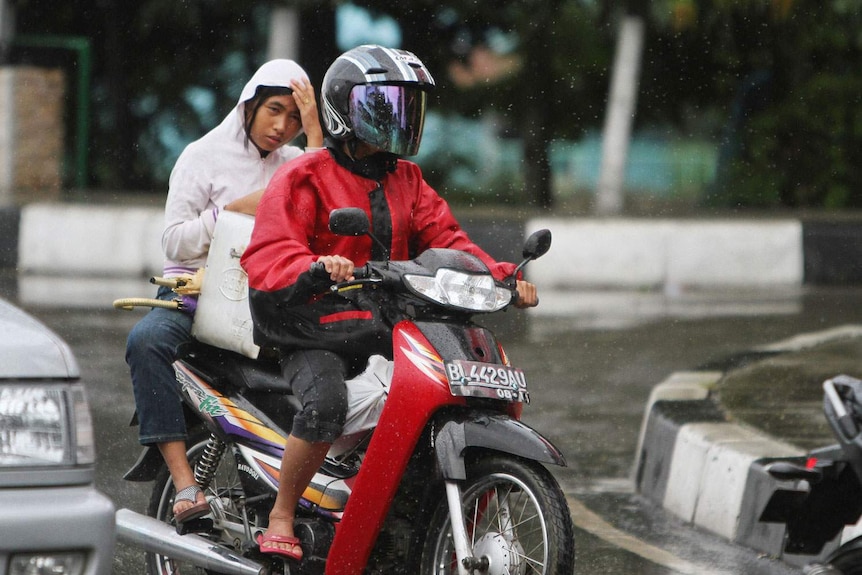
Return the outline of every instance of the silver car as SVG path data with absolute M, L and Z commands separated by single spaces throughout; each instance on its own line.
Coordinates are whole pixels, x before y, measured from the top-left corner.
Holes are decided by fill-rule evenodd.
M 0 575 L 106 575 L 110 573 L 115 542 L 115 511 L 113 503 L 94 487 L 94 436 L 88 403 L 75 358 L 65 342 L 33 317 L 0 298 Z

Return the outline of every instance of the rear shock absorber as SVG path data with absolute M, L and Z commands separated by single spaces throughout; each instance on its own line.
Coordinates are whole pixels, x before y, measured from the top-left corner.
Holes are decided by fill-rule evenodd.
M 195 466 L 194 473 L 195 480 L 200 487 L 204 490 L 208 488 L 217 468 L 223 454 L 226 448 L 226 444 L 214 435 L 210 435 L 208 442 L 200 458 Z

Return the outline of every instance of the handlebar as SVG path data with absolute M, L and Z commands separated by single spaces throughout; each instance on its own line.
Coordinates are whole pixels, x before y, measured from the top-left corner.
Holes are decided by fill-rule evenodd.
M 834 411 L 839 425 L 843 434 L 848 438 L 852 438 L 859 434 L 859 429 L 852 415 L 848 412 L 843 400 L 836 389 L 833 379 L 828 379 L 823 384 L 824 393 L 826 398 Z
M 318 261 L 319 262 L 313 262 L 310 266 L 309 271 L 312 276 L 319 279 L 325 279 L 329 278 L 329 272 L 327 272 L 323 263 Z M 364 265 L 354 268 L 354 278 L 357 280 L 369 279 L 371 275 L 371 269 L 368 263 Z
M 331 284 L 330 290 L 335 292 L 370 283 L 384 283 L 391 282 L 392 278 L 384 271 L 391 262 L 368 262 L 362 266 L 355 267 L 352 280 Z M 310 264 L 309 272 L 312 277 L 322 280 L 331 280 L 329 273 L 322 262 L 317 261 Z M 520 297 L 519 293 L 516 288 L 515 276 L 506 279 L 503 283 L 512 293 L 512 298 L 509 305 L 516 305 Z M 400 285 L 400 280 L 396 283 Z

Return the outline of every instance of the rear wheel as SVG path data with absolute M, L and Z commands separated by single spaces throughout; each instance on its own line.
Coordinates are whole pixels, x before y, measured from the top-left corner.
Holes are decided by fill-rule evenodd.
M 205 491 L 205 495 L 213 511 L 214 528 L 212 532 L 199 534 L 221 544 L 228 542 L 230 546 L 236 541 L 242 541 L 244 537 L 243 519 L 241 513 L 241 503 L 244 496 L 234 458 L 230 456 L 220 456 L 215 463 L 216 469 L 212 481 Z M 173 501 L 175 490 L 167 467 L 163 466 L 157 477 L 147 512 L 149 516 L 174 526 Z M 180 575 L 214 573 L 202 568 L 155 553 L 147 553 L 146 557 L 147 571 L 149 575 Z M 207 451 L 208 435 L 198 434 L 189 440 L 188 458 L 194 468 Z
M 553 477 L 539 464 L 504 456 L 493 456 L 467 466 L 468 478 L 462 490 L 462 505 L 473 555 L 488 566 L 481 573 L 491 575 L 570 575 L 574 568 L 574 541 L 573 528 L 565 497 Z M 457 564 L 448 508 L 445 498 L 438 506 L 433 516 L 424 546 L 421 563 L 421 575 L 457 575 Z

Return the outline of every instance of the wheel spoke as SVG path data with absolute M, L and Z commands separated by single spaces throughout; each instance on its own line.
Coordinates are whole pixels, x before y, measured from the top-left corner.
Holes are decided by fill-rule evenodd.
M 501 455 L 484 458 L 469 465 L 467 479 L 462 488 L 462 505 L 474 557 L 487 559 L 489 567 L 482 575 L 571 575 L 574 567 L 574 534 L 565 498 L 554 478 L 538 464 Z M 458 571 L 451 531 L 451 524 L 447 504 L 439 504 L 428 528 L 428 536 L 422 551 L 420 575 L 457 575 Z
M 223 457 L 219 462 L 215 473 L 205 491 L 205 495 L 211 504 L 216 529 L 212 534 L 200 534 L 218 543 L 220 539 L 232 542 L 238 536 L 242 537 L 245 532 L 241 506 L 244 495 L 233 457 Z M 158 554 L 151 554 L 148 559 L 149 572 L 154 575 L 204 575 L 206 571 L 188 563 L 174 560 Z M 173 513 L 172 504 L 175 490 L 168 474 L 165 481 L 161 485 L 161 492 L 155 514 L 157 519 L 173 525 Z M 194 462 L 203 452 L 205 441 L 194 445 L 188 452 L 190 462 Z
M 515 565 L 522 565 L 523 569 L 518 573 L 544 573 L 544 560 L 547 543 L 542 523 L 542 518 L 537 502 L 532 495 L 510 477 L 489 477 L 464 495 L 464 505 L 469 518 L 468 527 L 472 548 L 476 549 L 477 544 L 486 536 L 502 536 L 505 543 L 504 553 L 511 557 L 509 561 Z M 457 572 L 455 563 L 451 562 L 451 570 L 447 572 L 453 574 Z M 530 547 L 525 551 L 521 545 L 528 543 Z M 451 547 L 448 557 L 453 557 Z

